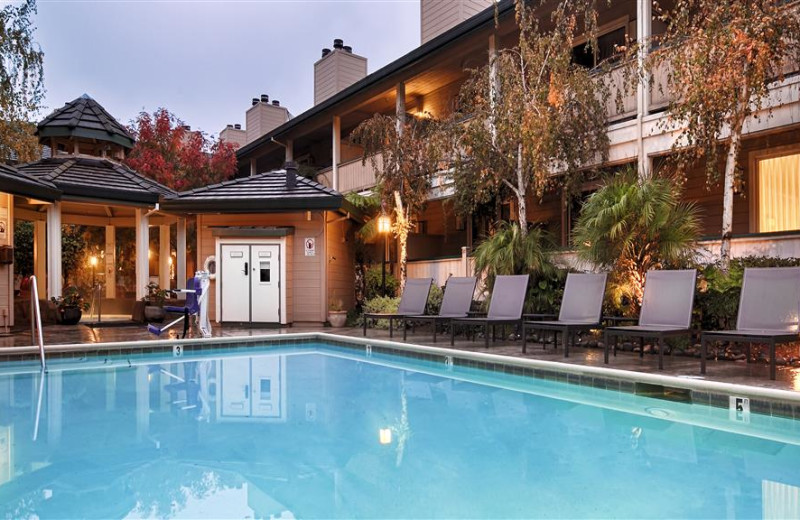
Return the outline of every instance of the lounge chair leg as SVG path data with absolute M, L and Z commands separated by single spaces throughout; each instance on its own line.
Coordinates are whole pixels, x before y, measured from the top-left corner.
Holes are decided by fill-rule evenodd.
M 572 339 L 569 328 L 567 327 L 564 332 L 565 337 L 564 346 L 564 357 L 567 358 L 569 357 L 569 344 Z
M 436 343 L 437 339 L 437 320 L 434 319 L 433 322 L 433 343 Z
M 656 338 L 656 345 L 658 346 L 659 364 L 658 362 L 659 368 L 659 370 L 663 370 L 663 348 L 661 338 Z
M 393 320 L 390 316 L 389 321 L 389 330 L 390 338 L 394 337 L 393 336 Z
M 524 323 L 522 326 L 522 353 L 526 353 L 527 336 L 526 332 L 527 332 L 526 326 Z
M 746 363 L 749 364 L 751 355 L 752 343 L 750 342 L 748 342 L 746 348 Z
M 484 327 L 484 328 L 485 348 L 488 349 L 489 347 L 489 326 L 488 322 L 487 322 Z
M 365 315 L 364 314 L 363 321 L 363 336 L 365 337 L 367 333 L 367 322 L 369 318 Z
M 770 344 L 770 379 L 775 381 L 776 377 L 776 345 L 773 340 Z
M 614 338 L 613 354 L 615 358 L 617 355 L 617 349 L 618 345 L 619 337 L 615 335 Z
M 609 335 L 606 331 L 606 333 L 604 333 L 604 364 L 608 364 L 609 360 Z
M 493 343 L 496 342 L 496 326 L 494 325 L 491 326 L 492 334 L 492 341 Z
M 454 342 L 456 325 L 455 323 L 451 323 L 451 342 L 451 346 L 454 346 Z
M 640 358 L 643 358 L 644 352 L 644 337 L 640 337 L 640 353 L 639 351 Z
M 701 374 L 706 374 L 706 366 L 707 344 L 708 339 L 704 337 L 704 335 L 701 335 Z
M 403 335 L 403 341 L 406 341 L 407 339 L 407 325 L 406 320 L 404 317 L 401 322 L 402 323 Z

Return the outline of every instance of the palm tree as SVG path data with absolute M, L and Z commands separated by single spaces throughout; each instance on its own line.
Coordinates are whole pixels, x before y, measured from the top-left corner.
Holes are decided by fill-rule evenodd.
M 581 259 L 612 270 L 610 288 L 613 303 L 620 308 L 626 298 L 630 304 L 630 310 L 637 311 L 641 303 L 645 273 L 649 270 L 684 263 L 692 254 L 700 229 L 698 210 L 694 204 L 680 201 L 680 192 L 670 179 L 656 177 L 640 179 L 635 170 L 630 169 L 611 178 L 585 202 L 573 233 L 574 241 Z

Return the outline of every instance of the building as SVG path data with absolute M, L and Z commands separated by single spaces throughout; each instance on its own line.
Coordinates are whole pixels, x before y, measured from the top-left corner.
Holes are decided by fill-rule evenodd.
M 290 157 L 319 171 L 319 181 L 343 193 L 368 189 L 375 185 L 375 173 L 368 162 L 363 166 L 361 149 L 348 143 L 348 135 L 359 123 L 374 114 L 429 113 L 439 117 L 449 112 L 469 69 L 484 65 L 494 50 L 515 45 L 518 39 L 513 2 L 505 0 L 483 10 L 446 30 L 429 32 L 432 22 L 425 19 L 425 12 L 436 14 L 437 1 L 422 1 L 422 46 L 327 98 L 237 152 L 240 176 L 271 169 Z M 735 197 L 733 255 L 758 254 L 780 256 L 800 256 L 800 221 L 792 212 L 800 197 L 796 182 L 800 174 L 800 102 L 798 98 L 799 64 L 790 63 L 786 79 L 773 86 L 774 93 L 763 112 L 747 121 L 740 159 L 744 169 L 745 189 Z M 658 86 L 665 81 L 664 73 L 656 73 L 652 86 L 624 96 L 620 104 L 610 99 L 607 105 L 609 149 L 608 168 L 634 163 L 643 172 L 652 171 L 671 150 L 675 135 L 662 128 L 668 99 Z M 442 202 L 448 195 L 447 178 L 434 179 L 434 191 L 425 214 L 418 216 L 417 233 L 409 238 L 409 276 L 432 275 L 441 285 L 449 274 L 462 274 L 467 266 L 461 255 L 462 247 L 470 248 L 486 231 L 486 217 L 477 214 L 463 222 L 447 212 Z M 576 60 L 593 67 L 628 36 L 645 40 L 664 31 L 663 23 L 653 17 L 651 2 L 626 0 L 599 7 L 599 52 L 591 57 L 576 46 Z M 689 172 L 684 196 L 700 205 L 703 216 L 704 246 L 718 250 L 722 209 L 722 187 L 706 188 L 705 173 L 699 170 Z M 569 247 L 569 233 L 579 204 L 566 205 L 561 193 L 555 192 L 528 202 L 528 221 L 543 224 L 560 238 L 563 246 Z M 617 68 L 604 78 L 613 86 L 620 83 L 621 71 Z M 596 187 L 588 183 L 584 188 L 587 194 Z M 551 1 L 538 9 L 552 8 Z

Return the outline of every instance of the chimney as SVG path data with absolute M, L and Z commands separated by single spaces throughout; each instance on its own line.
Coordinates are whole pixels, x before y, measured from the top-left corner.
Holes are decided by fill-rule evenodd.
M 352 52 L 352 46 L 345 46 L 343 40 L 336 38 L 333 43 L 333 50 L 326 48 L 322 49 L 322 57 L 314 65 L 314 105 L 318 104 L 365 77 L 367 73 L 367 59 Z
M 297 166 L 295 162 L 291 161 L 284 162 L 286 185 L 287 190 L 291 191 L 296 187 L 297 181 Z
M 241 128 L 241 124 L 234 124 L 234 129 L 239 130 L 243 129 Z
M 447 7 L 443 8 L 443 0 L 421 0 L 421 44 L 424 44 L 457 25 L 493 5 L 494 0 L 477 0 L 454 2 L 447 2 Z
M 253 98 L 253 105 L 246 111 L 246 143 L 249 143 L 262 136 L 288 121 L 289 115 L 288 111 L 285 107 L 281 107 L 279 101 L 275 100 L 270 103 L 268 94 L 261 94 L 259 98 Z
M 243 146 L 247 143 L 245 131 L 241 129 L 241 124 L 229 124 L 220 132 L 219 137 L 220 141 L 230 143 L 237 148 Z

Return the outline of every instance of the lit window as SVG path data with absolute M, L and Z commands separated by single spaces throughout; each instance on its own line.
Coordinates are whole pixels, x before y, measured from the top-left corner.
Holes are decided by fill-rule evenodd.
M 800 154 L 792 154 L 783 156 L 759 160 L 757 165 L 758 179 L 758 232 L 775 232 L 800 229 Z

